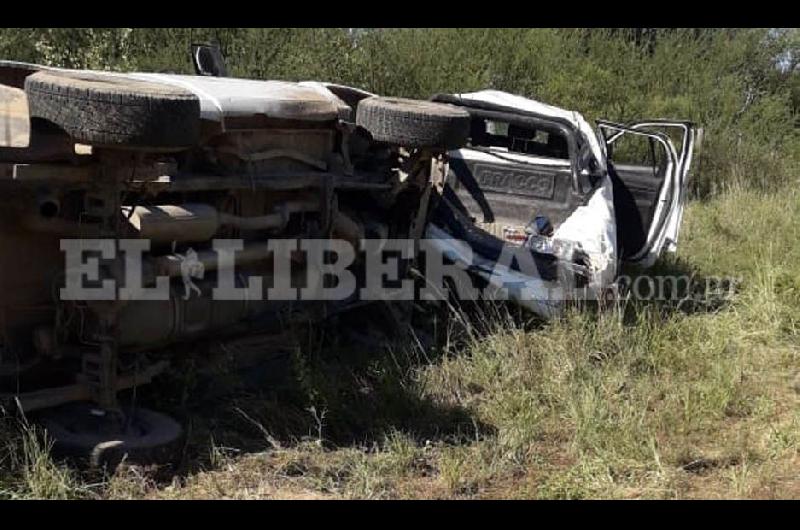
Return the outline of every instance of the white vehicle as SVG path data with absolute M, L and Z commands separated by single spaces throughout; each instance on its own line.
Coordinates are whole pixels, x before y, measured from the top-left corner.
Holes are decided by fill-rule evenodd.
M 695 125 L 685 121 L 649 120 L 624 125 L 600 120 L 595 129 L 579 114 L 501 91 L 487 90 L 473 93 L 435 96 L 433 100 L 463 107 L 472 115 L 469 144 L 449 153 L 449 173 L 438 185 L 441 198 L 432 214 L 427 233 L 441 251 L 493 288 L 504 288 L 511 299 L 545 317 L 559 313 L 567 300 L 588 296 L 600 296 L 615 283 L 622 260 L 649 268 L 664 251 L 675 251 L 686 197 L 686 186 L 696 135 Z M 533 257 L 527 268 L 517 259 L 522 248 Z
M 491 287 L 504 288 L 523 305 L 546 317 L 559 311 L 567 299 L 603 291 L 614 284 L 621 259 L 650 266 L 663 250 L 675 250 L 696 131 L 690 123 L 657 120 L 626 125 L 600 122 L 595 130 L 577 113 L 496 91 L 434 97 L 434 102 L 379 97 L 355 88 L 319 82 L 296 83 L 228 78 L 214 48 L 199 46 L 193 52 L 198 76 L 70 70 L 0 60 L 0 185 L 4 194 L 0 240 L 2 336 L 0 343 L 0 407 L 38 414 L 60 452 L 101 463 L 164 459 L 181 444 L 182 428 L 160 413 L 120 403 L 118 394 L 148 383 L 167 368 L 171 346 L 215 338 L 230 339 L 249 333 L 273 333 L 305 310 L 310 318 L 351 309 L 363 301 L 354 293 L 343 299 L 284 300 L 262 292 L 271 282 L 255 283 L 255 294 L 239 298 L 214 297 L 217 281 L 229 274 L 232 286 L 250 285 L 250 279 L 278 277 L 276 256 L 294 263 L 286 277 L 316 277 L 312 263 L 270 245 L 283 240 L 346 240 L 356 247 L 366 239 L 419 241 L 425 232 L 431 244 Z M 121 241 L 146 240 L 137 274 L 147 287 L 165 281 L 163 298 L 118 297 L 114 285 L 130 287 L 123 256 L 114 249 Z M 110 240 L 109 251 L 92 257 L 96 273 L 68 265 L 62 253 L 72 241 Z M 65 287 L 86 275 L 90 288 L 109 283 L 113 297 L 75 297 Z M 215 241 L 234 239 L 242 243 L 236 263 L 219 261 Z M 365 253 L 350 267 L 366 280 Z M 623 164 L 623 156 L 644 156 L 646 163 Z M 506 260 L 510 248 L 517 260 Z

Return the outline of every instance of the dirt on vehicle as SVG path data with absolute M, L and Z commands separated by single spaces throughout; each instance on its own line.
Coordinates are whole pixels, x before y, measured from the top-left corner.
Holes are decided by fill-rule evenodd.
M 342 300 L 283 301 L 270 299 L 268 281 L 251 281 L 253 277 L 273 279 L 278 258 L 291 265 L 291 278 L 311 289 L 318 278 L 303 258 L 278 241 L 341 239 L 357 245 L 361 239 L 421 238 L 420 219 L 426 218 L 432 172 L 443 171 L 447 151 L 467 141 L 468 113 L 446 104 L 377 97 L 344 87 L 212 77 L 72 71 L 15 63 L 3 63 L 3 113 L 9 137 L 0 149 L 0 184 L 4 192 L 3 227 L 0 231 L 3 337 L 0 358 L 1 399 L 28 413 L 36 411 L 56 443 L 56 451 L 98 464 L 130 460 L 165 460 L 181 439 L 182 429 L 173 419 L 119 400 L 118 393 L 149 383 L 169 366 L 163 348 L 178 343 L 280 331 L 297 319 L 312 320 L 363 304 L 357 296 Z M 131 296 L 131 278 L 141 278 L 146 289 L 164 285 L 169 295 L 162 299 Z M 70 281 L 82 280 L 97 293 L 107 286 L 115 296 L 69 296 Z M 82 247 L 89 261 L 71 262 L 63 256 L 72 242 L 110 241 Z M 229 248 L 237 263 L 219 261 L 215 240 L 239 241 Z M 226 287 L 247 296 L 217 299 L 215 289 Z M 139 266 L 126 258 L 137 253 L 143 257 Z M 361 256 L 350 268 L 359 277 Z M 96 267 L 94 273 L 80 267 L 91 261 Z
M 446 308 L 452 296 L 460 300 L 507 299 L 544 318 L 560 315 L 572 302 L 613 298 L 622 264 L 651 267 L 663 252 L 676 251 L 697 128 L 688 121 L 657 119 L 622 124 L 601 120 L 593 127 L 578 113 L 496 90 L 434 96 L 430 101 L 378 96 L 357 88 L 321 82 L 262 81 L 222 77 L 226 70 L 214 49 L 200 47 L 193 51 L 197 75 L 83 71 L 9 62 L 0 63 L 5 143 L 0 148 L 0 184 L 4 192 L 0 246 L 3 339 L 0 355 L 0 400 L 25 412 L 36 412 L 61 452 L 98 465 L 123 459 L 167 461 L 184 434 L 174 419 L 118 398 L 163 374 L 171 362 L 167 348 L 177 344 L 283 333 L 297 322 L 319 322 L 339 314 L 380 305 L 392 316 L 388 328 L 405 329 L 422 299 Z

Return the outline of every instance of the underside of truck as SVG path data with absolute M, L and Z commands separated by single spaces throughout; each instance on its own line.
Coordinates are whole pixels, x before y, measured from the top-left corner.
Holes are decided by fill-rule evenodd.
M 163 347 L 182 342 L 280 330 L 294 319 L 312 319 L 358 305 L 358 298 L 329 302 L 273 301 L 267 295 L 220 301 L 211 295 L 222 271 L 211 240 L 240 240 L 233 269 L 234 287 L 243 288 L 257 275 L 265 292 L 274 273 L 274 240 L 337 238 L 357 245 L 361 239 L 420 238 L 429 202 L 431 173 L 444 172 L 446 151 L 464 144 L 468 115 L 448 105 L 370 97 L 362 91 L 287 83 L 184 76 L 128 75 L 57 70 L 9 62 L 0 68 L 6 140 L 0 150 L 0 184 L 3 196 L 0 235 L 0 329 L 0 395 L 6 407 L 42 412 L 42 420 L 62 449 L 106 463 L 122 458 L 166 456 L 179 437 L 180 427 L 156 412 L 137 410 L 134 418 L 117 393 L 149 382 L 167 367 L 168 360 L 157 354 Z M 165 277 L 170 278 L 167 300 L 70 300 L 61 295 L 70 269 L 64 265 L 65 241 L 101 239 L 148 241 L 140 270 L 146 289 Z M 100 274 L 85 279 L 91 289 L 112 280 L 124 291 L 126 262 L 119 248 L 98 246 L 88 259 L 98 260 Z M 292 281 L 300 288 L 314 279 L 300 254 L 290 253 Z M 205 274 L 187 284 L 184 266 L 188 253 Z

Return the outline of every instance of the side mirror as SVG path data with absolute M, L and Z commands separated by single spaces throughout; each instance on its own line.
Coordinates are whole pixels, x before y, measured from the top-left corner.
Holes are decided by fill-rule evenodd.
M 206 76 L 223 77 L 227 77 L 227 69 L 220 49 L 217 44 L 210 45 L 206 44 L 192 44 L 192 59 L 196 75 Z

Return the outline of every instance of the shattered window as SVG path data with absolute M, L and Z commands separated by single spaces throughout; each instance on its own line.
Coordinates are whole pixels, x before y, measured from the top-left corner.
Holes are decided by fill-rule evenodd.
M 485 132 L 489 134 L 493 135 L 508 136 L 508 123 L 501 122 L 492 120 L 485 120 Z
M 557 132 L 537 129 L 503 121 L 475 118 L 472 123 L 470 139 L 470 147 L 500 148 L 509 152 L 527 154 L 544 157 L 569 160 L 569 154 L 567 140 L 563 135 Z

